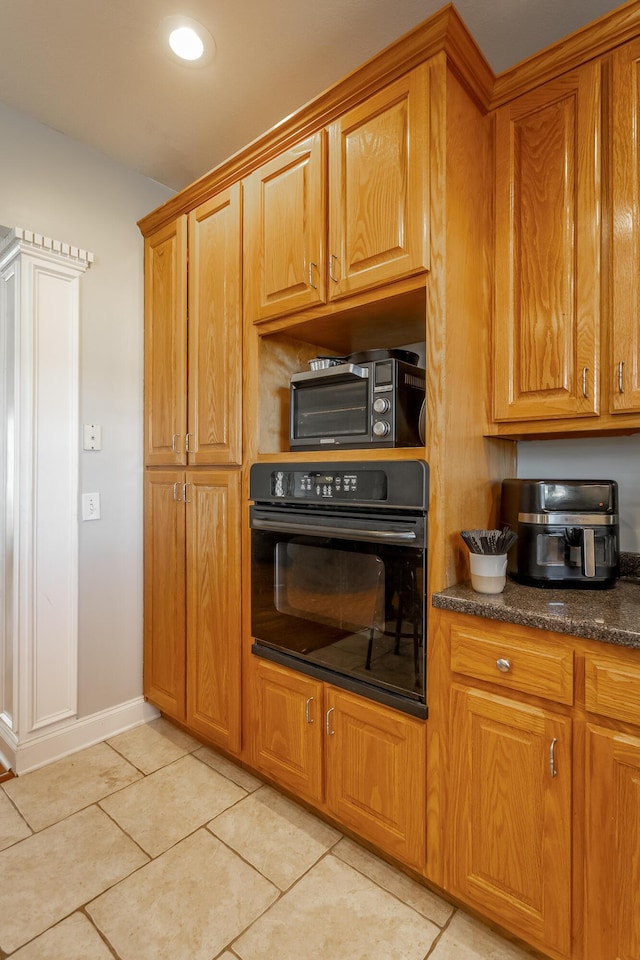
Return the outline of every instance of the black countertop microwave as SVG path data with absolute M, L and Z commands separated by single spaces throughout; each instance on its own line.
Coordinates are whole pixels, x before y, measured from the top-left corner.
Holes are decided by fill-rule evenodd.
M 303 450 L 385 448 L 419 446 L 424 442 L 420 429 L 421 412 L 425 398 L 425 369 L 396 358 L 387 358 L 363 363 L 347 362 L 292 375 L 290 385 L 290 445 L 292 450 Z

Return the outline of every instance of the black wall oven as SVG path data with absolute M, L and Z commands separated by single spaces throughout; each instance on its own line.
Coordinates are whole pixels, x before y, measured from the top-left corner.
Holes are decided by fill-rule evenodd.
M 366 463 L 255 464 L 250 474 L 251 576 L 251 616 L 254 653 L 420 717 L 426 717 L 426 604 L 428 469 L 423 461 L 382 461 Z

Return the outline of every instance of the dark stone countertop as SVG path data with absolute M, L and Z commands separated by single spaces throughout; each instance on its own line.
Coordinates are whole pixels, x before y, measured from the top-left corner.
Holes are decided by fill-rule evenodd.
M 432 595 L 432 605 L 438 608 L 605 642 L 640 649 L 640 580 L 631 575 L 620 579 L 614 588 L 606 590 L 572 590 L 539 588 L 524 586 L 508 579 L 504 592 L 496 595 L 488 595 L 475 592 L 468 583 L 454 586 Z M 622 572 L 636 573 L 626 565 L 621 565 Z

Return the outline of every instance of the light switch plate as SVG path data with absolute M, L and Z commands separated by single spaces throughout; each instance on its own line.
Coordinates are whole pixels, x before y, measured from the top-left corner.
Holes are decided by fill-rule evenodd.
M 102 444 L 101 425 L 95 424 L 83 424 L 83 450 L 96 451 L 102 449 Z
M 82 517 L 83 521 L 100 519 L 100 493 L 87 493 L 82 495 Z

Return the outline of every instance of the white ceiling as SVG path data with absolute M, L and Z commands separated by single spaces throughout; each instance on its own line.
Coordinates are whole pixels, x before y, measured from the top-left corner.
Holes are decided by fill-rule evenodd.
M 443 6 L 443 0 L 0 0 L 0 100 L 63 133 L 89 145 L 178 191 L 211 169 Z M 621 5 L 611 0 L 457 0 L 456 7 L 496 74 L 552 42 Z M 217 54 L 209 65 L 198 69 L 178 63 L 162 49 L 159 25 L 163 17 L 182 14 L 202 22 L 214 36 Z

